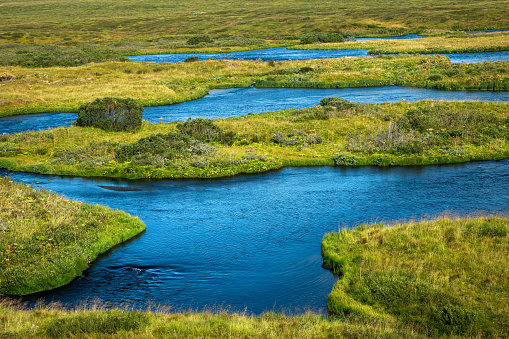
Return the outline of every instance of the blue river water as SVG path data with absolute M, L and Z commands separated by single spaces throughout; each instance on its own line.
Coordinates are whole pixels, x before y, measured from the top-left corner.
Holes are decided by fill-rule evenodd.
M 383 86 L 381 87 L 333 89 L 299 89 L 277 88 L 261 89 L 253 87 L 213 90 L 203 98 L 196 100 L 173 105 L 164 106 L 146 107 L 144 111 L 144 120 L 154 123 L 186 120 L 190 117 L 195 118 L 226 118 L 232 116 L 239 116 L 251 113 L 257 113 L 294 108 L 301 108 L 319 105 L 322 98 L 330 96 L 342 97 L 355 102 L 368 103 L 393 102 L 403 100 L 408 101 L 431 100 L 448 100 L 465 101 L 469 100 L 509 102 L 509 92 L 469 91 L 446 91 L 409 87 Z M 47 113 L 43 114 L 30 115 L 0 118 L 0 133 L 16 133 L 31 130 L 38 130 L 70 125 L 78 116 L 73 113 Z
M 276 61 L 289 60 L 302 60 L 328 58 L 353 57 L 368 57 L 367 50 L 291 50 L 283 47 L 272 48 L 240 52 L 220 53 L 198 53 L 176 54 L 162 54 L 131 56 L 127 57 L 132 61 L 141 62 L 153 62 L 160 63 L 165 62 L 172 63 L 183 62 L 186 58 L 195 56 L 202 60 L 212 59 L 245 60 L 259 60 L 267 61 L 272 59 Z M 505 61 L 509 61 L 509 51 L 501 51 L 499 52 L 467 53 L 449 53 L 443 54 L 450 58 L 452 63 L 472 63 L 488 61 L 493 62 L 498 60 Z
M 12 179 L 57 192 L 71 199 L 117 208 L 139 217 L 148 227 L 144 233 L 100 256 L 85 273 L 68 285 L 54 290 L 23 297 L 23 301 L 32 306 L 40 300 L 60 302 L 70 308 L 98 298 L 109 307 L 131 306 L 137 309 L 165 306 L 178 310 L 220 309 L 258 314 L 269 310 L 301 313 L 306 310 L 326 312 L 326 299 L 336 278 L 322 267 L 320 240 L 328 232 L 368 222 L 417 218 L 436 215 L 446 211 L 458 213 L 505 212 L 509 211 L 509 164 L 507 160 L 436 166 L 379 168 L 374 167 L 354 168 L 321 167 L 289 168 L 269 173 L 211 180 L 135 181 L 92 179 L 41 175 L 0 170 L 0 175 L 9 175 Z M 374 102 L 430 100 L 460 100 L 509 101 L 508 92 L 442 91 L 392 86 L 330 90 L 300 89 L 257 89 L 253 87 L 212 91 L 202 99 L 175 105 L 146 108 L 144 118 L 151 122 L 184 120 L 190 117 L 221 118 L 283 109 L 308 107 L 319 104 L 321 98 L 333 95 L 359 102 Z M 12 133 L 71 125 L 77 116 L 71 113 L 50 113 L 0 119 L 0 133 Z M 108 186 L 120 186 L 127 190 L 110 190 Z
M 333 275 L 321 267 L 320 241 L 327 232 L 367 222 L 416 218 L 435 215 L 449 210 L 460 213 L 474 213 L 478 211 L 507 211 L 509 207 L 509 161 L 503 160 L 439 166 L 379 168 L 340 168 L 328 167 L 288 168 L 275 172 L 213 180 L 136 181 L 113 181 L 6 172 L 12 179 L 55 191 L 71 199 L 118 208 L 141 218 L 148 225 L 145 233 L 99 257 L 85 274 L 66 286 L 53 290 L 22 298 L 31 305 L 43 297 L 46 302 L 57 301 L 69 307 L 96 298 L 113 307 L 128 304 L 142 310 L 151 305 L 164 305 L 179 310 L 217 308 L 258 314 L 270 310 L 292 312 L 314 311 L 325 312 L 326 298 L 335 281 Z M 120 186 L 134 191 L 117 191 L 105 189 L 99 186 Z

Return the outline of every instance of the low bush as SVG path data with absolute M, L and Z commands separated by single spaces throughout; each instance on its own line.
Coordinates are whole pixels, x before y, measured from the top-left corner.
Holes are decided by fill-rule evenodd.
M 344 42 L 344 36 L 340 33 L 334 32 L 330 33 L 310 32 L 311 33 L 306 33 L 300 37 L 300 44 L 324 43 Z
M 188 39 L 187 42 L 188 45 L 197 45 L 201 43 L 206 43 L 204 44 L 212 43 L 213 41 L 213 39 L 208 35 L 200 35 L 198 36 L 194 36 Z
M 284 133 L 280 132 L 276 132 L 270 140 L 282 146 L 290 146 L 299 145 L 304 147 L 310 144 L 317 144 L 322 143 L 323 139 L 319 134 L 313 135 L 309 135 L 302 131 L 298 130 L 294 130 L 285 135 Z
M 143 112 L 143 107 L 133 99 L 129 98 L 121 98 L 108 97 L 104 98 L 99 98 L 90 103 L 84 104 L 79 107 L 78 118 L 75 123 L 77 126 L 88 127 L 96 127 L 108 131 L 138 131 L 141 127 Z

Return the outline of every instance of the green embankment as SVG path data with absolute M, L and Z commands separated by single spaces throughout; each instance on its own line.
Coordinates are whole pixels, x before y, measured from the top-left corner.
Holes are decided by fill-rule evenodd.
M 418 333 L 428 336 L 453 335 L 468 337 L 506 338 L 509 334 L 509 219 L 503 217 L 488 216 L 484 217 L 460 219 L 441 218 L 431 221 L 397 224 L 388 226 L 384 224 L 362 225 L 351 230 L 344 229 L 337 233 L 326 234 L 322 242 L 322 252 L 325 264 L 330 266 L 339 278 L 328 298 L 328 310 L 332 313 L 346 317 L 364 317 L 366 322 L 385 321 L 389 324 L 402 324 Z
M 303 50 L 368 50 L 368 54 L 374 55 L 381 54 L 434 54 L 457 53 L 495 52 L 509 50 L 509 32 L 478 33 L 470 34 L 464 32 L 460 33 L 454 33 L 444 36 L 427 37 L 423 39 L 393 40 L 350 41 L 339 43 L 329 43 L 298 45 L 293 45 L 288 49 Z
M 63 286 L 81 274 L 98 255 L 105 252 L 114 246 L 142 232 L 146 227 L 138 218 L 134 218 L 121 211 L 114 211 L 106 207 L 90 205 L 75 201 L 69 201 L 56 194 L 11 181 L 8 177 L 0 177 L 0 295 L 24 295 Z
M 402 55 L 364 58 L 345 58 L 275 62 L 251 61 L 223 61 L 215 60 L 178 64 L 131 63 L 110 62 L 76 67 L 25 68 L 17 66 L 0 66 L 0 75 L 5 74 L 13 76 L 13 80 L 0 82 L 0 116 L 50 112 L 76 112 L 80 105 L 102 97 L 131 97 L 144 106 L 167 105 L 197 99 L 206 95 L 210 89 L 219 88 L 244 87 L 254 84 L 259 87 L 328 88 L 366 87 L 392 84 L 417 87 L 453 90 L 467 89 L 472 90 L 509 90 L 509 62 L 491 62 L 467 64 L 452 64 L 448 58 L 443 56 L 414 56 Z
M 359 104 L 336 98 L 314 107 L 257 114 L 213 120 L 197 119 L 185 122 L 151 124 L 144 122 L 140 131 L 135 133 L 119 132 L 108 132 L 95 128 L 70 127 L 0 136 L 0 167 L 11 170 L 49 174 L 126 178 L 209 178 L 230 176 L 243 173 L 258 173 L 290 166 L 315 166 L 322 165 L 355 166 L 373 165 L 378 166 L 438 164 L 509 158 L 508 138 L 509 130 L 509 103 L 424 101 L 412 103 L 404 102 L 377 104 Z

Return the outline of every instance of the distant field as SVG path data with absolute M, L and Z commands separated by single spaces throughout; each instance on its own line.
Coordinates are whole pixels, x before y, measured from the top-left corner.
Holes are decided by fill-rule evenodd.
M 382 32 L 381 28 L 403 28 L 413 31 L 428 29 L 486 29 L 509 28 L 509 0 L 486 1 L 476 0 L 462 2 L 447 0 L 420 1 L 416 0 L 401 1 L 381 0 L 359 1 L 347 0 L 341 2 L 328 0 L 314 1 L 295 0 L 283 1 L 239 1 L 227 0 L 211 2 L 202 0 L 191 1 L 141 0 L 107 1 L 103 0 L 26 0 L 20 1 L 0 0 L 0 10 L 2 14 L 2 24 L 0 28 L 0 43 L 16 42 L 31 43 L 50 43 L 76 41 L 107 41 L 140 39 L 157 39 L 166 37 L 205 34 L 216 36 L 240 35 L 278 38 L 277 35 L 294 35 L 305 32 L 318 31 L 328 32 L 338 30 L 368 30 Z

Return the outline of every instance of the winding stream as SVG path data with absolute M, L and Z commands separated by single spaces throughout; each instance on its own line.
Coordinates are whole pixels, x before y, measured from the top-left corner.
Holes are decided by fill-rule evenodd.
M 100 257 L 84 275 L 64 287 L 22 298 L 32 304 L 41 297 L 48 301 L 59 301 L 68 306 L 73 306 L 82 301 L 98 298 L 112 306 L 119 306 L 127 302 L 142 310 L 149 305 L 169 305 L 181 310 L 218 307 L 258 314 L 267 310 L 302 311 L 306 309 L 325 312 L 326 298 L 334 283 L 334 277 L 321 267 L 320 242 L 326 233 L 342 227 L 378 220 L 393 220 L 432 215 L 448 210 L 463 213 L 479 211 L 506 211 L 509 207 L 509 162 L 504 160 L 440 166 L 383 168 L 336 168 L 330 167 L 288 168 L 275 172 L 216 180 L 156 181 L 111 181 L 17 173 L 10 173 L 12 179 L 52 190 L 70 198 L 120 209 L 139 217 L 148 225 L 145 233 Z M 120 186 L 134 191 L 114 191 L 99 186 Z
M 189 117 L 196 118 L 226 118 L 232 116 L 239 116 L 251 113 L 257 113 L 294 108 L 302 108 L 320 104 L 321 99 L 328 96 L 336 96 L 357 102 L 368 103 L 393 102 L 403 100 L 409 101 L 428 100 L 451 100 L 464 101 L 468 100 L 509 102 L 509 92 L 469 91 L 444 91 L 411 87 L 383 86 L 381 87 L 333 89 L 299 89 L 277 88 L 259 89 L 254 87 L 211 90 L 209 94 L 200 99 L 173 105 L 163 106 L 146 107 L 144 111 L 144 119 L 152 123 L 188 120 Z M 47 113 L 41 114 L 0 118 L 0 133 L 16 133 L 31 130 L 38 130 L 63 126 L 69 126 L 78 116 L 73 113 Z
M 99 257 L 85 274 L 66 286 L 22 298 L 31 306 L 41 297 L 47 302 L 58 301 L 70 307 L 98 298 L 111 307 L 129 304 L 138 309 L 145 309 L 150 306 L 165 305 L 178 310 L 216 308 L 258 314 L 268 310 L 298 312 L 309 309 L 319 312 L 326 311 L 326 298 L 336 279 L 321 266 L 320 243 L 325 233 L 365 222 L 417 218 L 449 210 L 461 213 L 472 213 L 480 210 L 506 212 L 509 208 L 509 164 L 507 160 L 425 167 L 363 168 L 341 168 L 327 167 L 289 168 L 269 173 L 211 180 L 138 181 L 117 181 L 40 175 L 0 170 L 0 174 L 10 175 L 12 179 L 55 191 L 69 198 L 120 209 L 140 217 L 147 225 L 146 232 Z M 508 92 L 443 91 L 387 86 L 374 88 L 318 90 L 314 89 L 257 89 L 253 87 L 212 91 L 202 99 L 176 105 L 145 108 L 144 118 L 152 122 L 182 120 L 192 117 L 218 118 L 283 109 L 317 106 L 321 98 L 333 95 L 359 102 L 413 101 L 427 99 L 509 101 Z M 70 113 L 51 113 L 0 119 L 0 133 L 11 133 L 70 125 L 77 115 Z M 111 186 L 123 188 L 114 191 Z
M 195 56 L 202 60 L 212 59 L 245 60 L 257 60 L 268 61 L 272 59 L 275 61 L 290 60 L 302 60 L 328 58 L 351 57 L 368 57 L 367 50 L 291 50 L 284 47 L 271 48 L 239 52 L 221 53 L 195 53 L 173 54 L 160 54 L 131 56 L 127 57 L 132 61 L 141 62 L 154 62 L 158 63 L 165 62 L 172 63 L 183 62 L 186 58 Z M 509 61 L 509 51 L 501 51 L 499 52 L 465 53 L 445 53 L 444 55 L 450 58 L 452 63 L 473 63 L 487 61 Z

